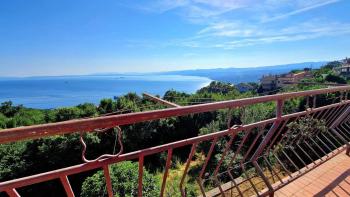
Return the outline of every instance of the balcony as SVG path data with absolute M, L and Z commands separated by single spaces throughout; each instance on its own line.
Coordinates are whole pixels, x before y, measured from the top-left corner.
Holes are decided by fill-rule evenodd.
M 167 192 L 167 186 L 173 161 L 173 155 L 176 150 L 188 151 L 188 155 L 179 175 L 180 180 L 176 188 L 179 196 L 194 196 L 187 189 L 190 182 L 196 186 L 196 196 L 290 196 L 297 194 L 303 196 L 328 194 L 337 188 L 340 196 L 345 192 L 338 189 L 347 181 L 349 159 L 345 152 L 349 153 L 350 129 L 350 101 L 348 97 L 349 86 L 337 87 L 233 100 L 187 106 L 183 106 L 149 96 L 169 107 L 166 109 L 67 121 L 63 122 L 1 130 L 0 135 L 0 143 L 7 143 L 73 133 L 80 133 L 80 140 L 82 147 L 82 163 L 77 165 L 29 176 L 0 183 L 0 191 L 10 196 L 21 196 L 20 188 L 54 180 L 61 184 L 66 196 L 76 196 L 70 182 L 70 177 L 92 170 L 102 170 L 105 181 L 106 196 L 114 196 L 115 192 L 111 178 L 110 165 L 127 161 L 138 163 L 137 193 L 132 195 L 142 196 L 146 194 L 143 188 L 145 169 L 144 165 L 147 158 L 157 154 L 165 154 L 159 196 L 170 196 Z M 183 116 L 206 113 L 220 110 L 226 114 L 226 129 L 165 144 L 131 152 L 123 152 L 123 141 L 121 137 L 124 126 L 138 123 Z M 84 140 L 84 134 L 91 132 L 107 132 L 114 127 L 118 134 L 116 139 L 120 148 L 117 154 L 106 154 L 94 159 L 88 158 L 84 155 L 89 148 Z M 244 113 L 244 108 L 269 102 L 276 112 L 274 117 L 254 122 L 243 122 L 239 124 L 233 124 L 233 110 Z M 288 109 L 287 103 L 299 98 L 305 104 L 303 109 Z M 317 180 L 323 183 L 316 186 Z M 322 175 L 326 171 L 327 178 Z M 248 117 L 252 114 L 242 114 Z

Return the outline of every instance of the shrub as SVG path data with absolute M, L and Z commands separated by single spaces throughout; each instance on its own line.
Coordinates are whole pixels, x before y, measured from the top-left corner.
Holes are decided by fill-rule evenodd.
M 45 115 L 42 111 L 38 110 L 30 109 L 20 109 L 14 116 L 8 119 L 7 124 L 7 128 L 17 127 L 22 126 L 26 126 L 45 123 Z
M 64 121 L 74 119 L 80 118 L 81 114 L 81 110 L 79 108 L 75 107 L 63 107 L 65 108 L 60 108 L 56 109 L 56 121 Z
M 317 131 L 326 132 L 327 130 L 326 124 L 324 120 L 320 120 L 310 117 L 306 116 L 299 119 L 288 124 L 287 126 L 290 131 L 287 135 L 287 137 L 293 139 L 297 137 L 299 137 L 299 139 L 295 142 L 298 143 L 306 138 L 311 138 Z
M 214 93 L 227 94 L 231 92 L 239 93 L 238 92 L 238 91 L 232 84 L 216 81 L 212 81 L 209 86 L 204 87 L 197 91 L 198 94 L 209 93 Z
M 346 84 L 347 82 L 345 79 L 339 76 L 337 76 L 332 74 L 328 74 L 325 79 L 326 81 L 333 82 L 341 84 Z
M 4 129 L 8 127 L 6 125 L 7 121 L 7 117 L 5 116 L 1 113 L 0 114 L 0 129 Z
M 3 113 L 5 116 L 10 117 L 12 116 L 22 109 L 23 109 L 23 106 L 22 105 L 14 106 L 12 102 L 13 101 L 7 101 L 2 103 L 1 102 L 0 109 L 0 113 Z
M 81 111 L 81 116 L 84 117 L 92 117 L 96 115 L 97 113 L 97 107 L 92 103 L 83 103 L 85 104 L 81 104 L 77 106 Z
M 109 166 L 110 174 L 112 182 L 113 192 L 115 196 L 137 196 L 138 182 L 138 164 L 128 161 Z M 83 183 L 82 188 L 81 196 L 85 196 L 89 197 L 92 196 L 107 196 L 105 180 L 103 172 L 99 171 L 92 176 L 87 178 Z M 144 169 L 143 174 L 143 196 L 150 197 L 159 195 L 159 182 L 157 178 Z
M 101 115 L 102 114 L 110 113 L 116 110 L 116 102 L 111 99 L 102 99 L 100 102 L 100 103 L 98 107 L 98 111 Z

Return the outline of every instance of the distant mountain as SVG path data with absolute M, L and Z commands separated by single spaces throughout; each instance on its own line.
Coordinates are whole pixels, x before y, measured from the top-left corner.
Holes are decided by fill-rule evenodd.
M 257 67 L 245 68 L 227 68 L 207 69 L 185 70 L 180 71 L 176 71 L 162 72 L 158 74 L 175 75 L 196 76 L 207 77 L 214 80 L 229 82 L 235 84 L 243 82 L 258 82 L 260 78 L 264 75 L 271 74 L 280 74 L 289 72 L 292 70 L 298 69 L 311 68 L 310 67 L 314 69 L 319 68 L 328 62 L 322 61 L 324 62 L 307 62 L 291 64 L 280 65 L 270 66 Z

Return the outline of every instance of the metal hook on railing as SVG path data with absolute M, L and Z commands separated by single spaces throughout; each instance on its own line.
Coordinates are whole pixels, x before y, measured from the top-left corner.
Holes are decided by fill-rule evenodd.
M 99 161 L 105 159 L 117 157 L 122 154 L 123 150 L 122 135 L 122 131 L 120 127 L 118 126 L 117 126 L 113 129 L 116 130 L 117 130 L 116 139 L 118 141 L 120 148 L 119 152 L 116 154 L 104 154 L 93 160 L 87 160 L 85 154 L 86 154 L 87 146 L 83 138 L 83 136 L 84 132 L 80 132 L 80 141 L 83 147 L 82 154 L 82 160 L 87 163 L 89 163 Z M 107 129 L 102 129 L 105 130 Z
M 314 106 L 310 107 L 310 97 L 314 97 L 312 94 L 311 96 L 307 96 L 306 99 L 305 112 L 306 110 L 306 116 L 309 116 L 310 115 L 312 111 L 315 106 L 315 104 L 314 104 L 312 105 Z M 315 100 L 313 100 L 313 104 L 314 103 L 315 103 Z
M 233 108 L 229 108 L 227 118 L 227 127 L 228 131 L 231 131 L 236 129 L 242 127 L 242 123 L 241 125 L 235 125 L 231 126 L 232 116 L 231 112 L 233 111 Z

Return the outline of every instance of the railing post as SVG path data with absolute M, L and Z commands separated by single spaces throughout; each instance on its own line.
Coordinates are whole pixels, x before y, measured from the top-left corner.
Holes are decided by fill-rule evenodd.
M 277 99 L 276 110 L 276 118 L 279 119 L 282 117 L 283 113 L 284 100 L 279 99 L 278 101 Z
M 283 114 L 283 110 L 284 100 L 280 99 L 278 99 L 276 105 L 276 119 L 272 126 L 255 152 L 252 157 L 251 160 L 253 163 L 255 167 L 255 168 L 267 186 L 269 190 L 269 196 L 274 196 L 274 190 L 272 186 L 264 174 L 262 170 L 259 166 L 257 162 L 258 157 L 260 156 L 270 140 L 277 130 L 281 123 L 281 119 Z
M 266 146 L 280 125 L 282 116 L 283 114 L 283 110 L 284 100 L 280 99 L 278 101 L 277 99 L 276 110 L 276 119 L 272 126 L 257 149 L 255 153 L 253 155 L 251 159 L 251 161 L 256 161 L 258 157 Z

